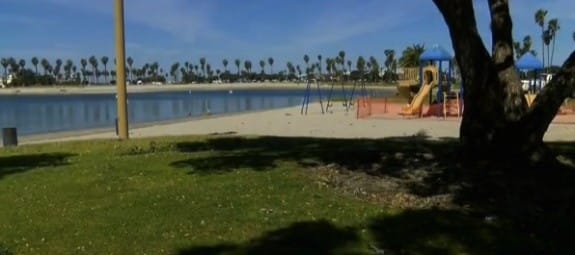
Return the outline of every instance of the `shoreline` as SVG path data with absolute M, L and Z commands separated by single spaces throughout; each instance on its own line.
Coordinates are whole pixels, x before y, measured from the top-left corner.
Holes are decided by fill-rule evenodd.
M 97 128 L 92 128 L 73 130 L 55 131 L 33 134 L 19 135 L 18 140 L 21 145 L 39 143 L 46 141 L 56 140 L 65 139 L 63 140 L 72 139 L 75 137 L 89 136 L 94 135 L 114 133 L 116 132 L 115 127 L 95 127 Z M 248 111 L 228 113 L 224 113 L 209 115 L 204 115 L 172 119 L 130 124 L 129 126 L 130 134 L 134 130 L 153 127 L 171 125 L 196 121 L 200 121 L 224 118 L 235 116 L 247 115 L 257 113 L 273 112 L 296 107 L 301 107 L 299 106 L 290 106 L 284 107 L 270 109 L 252 110 Z M 2 146 L 0 143 L 0 149 Z M 0 136 L 0 141 L 2 140 Z
M 273 83 L 268 82 L 264 83 L 234 83 L 212 84 L 175 84 L 153 85 L 148 84 L 144 85 L 127 85 L 127 93 L 143 93 L 166 92 L 191 91 L 224 90 L 237 90 L 274 89 L 282 90 L 293 89 L 306 89 L 306 83 Z M 42 87 L 28 87 L 6 88 L 0 88 L 0 96 L 13 95 L 75 95 L 98 94 L 112 94 L 116 93 L 116 87 L 113 85 L 96 85 L 94 86 L 64 86 Z M 367 85 L 366 88 L 371 89 L 396 89 L 394 87 L 379 85 Z M 329 88 L 331 83 L 319 84 L 323 88 Z M 347 87 L 353 87 L 350 85 L 344 85 Z
M 178 136 L 227 134 L 242 135 L 300 137 L 349 138 L 361 138 L 376 139 L 390 137 L 401 137 L 425 134 L 428 139 L 455 138 L 459 137 L 459 127 L 461 119 L 445 119 L 426 118 L 422 119 L 378 118 L 357 119 L 353 110 L 348 112 L 344 107 L 336 106 L 328 113 L 322 114 L 319 110 L 319 103 L 314 103 L 310 105 L 310 111 L 308 115 L 300 115 L 300 106 L 206 116 L 137 124 L 130 126 L 130 138 Z M 101 128 L 23 136 L 19 137 L 20 145 L 51 143 L 85 140 L 117 139 L 114 128 Z M 575 141 L 575 125 L 558 123 L 552 123 L 544 137 L 544 141 Z

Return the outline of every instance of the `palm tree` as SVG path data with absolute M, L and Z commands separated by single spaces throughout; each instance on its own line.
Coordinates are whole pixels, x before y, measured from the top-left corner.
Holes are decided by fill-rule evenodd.
M 309 56 L 307 54 L 303 57 L 305 64 L 306 62 L 306 68 L 309 69 L 309 63 L 308 65 L 310 58 L 309 60 Z
M 84 80 L 86 80 L 86 68 L 88 63 L 86 59 L 85 58 L 81 58 L 80 62 L 81 66 L 81 72 Z
M 298 73 L 298 81 L 300 77 L 301 78 L 302 73 L 301 69 L 299 65 L 298 66 L 297 64 L 296 69 Z
M 379 76 L 379 71 L 380 67 L 378 62 L 376 58 L 374 56 L 370 56 L 369 60 L 371 77 L 372 81 L 376 81 L 378 76 Z
M 44 58 L 40 61 L 40 65 L 41 65 L 43 69 L 44 75 L 47 75 L 49 70 L 49 68 L 48 68 L 50 64 L 49 65 L 49 61 L 45 58 Z
M 104 66 L 104 73 L 103 73 L 105 78 L 105 82 L 108 83 L 108 75 L 107 66 L 109 59 L 107 56 L 103 56 L 101 59 L 101 61 Z
M 35 69 L 35 74 L 38 75 L 38 67 L 39 61 L 37 57 L 32 57 L 31 62 L 33 65 Z
M 157 77 L 158 75 L 158 71 L 160 70 L 159 67 L 159 63 L 155 61 L 150 65 L 150 68 L 153 76 Z M 160 71 L 161 74 L 164 71 Z
M 130 80 L 133 80 L 133 65 L 134 61 L 132 57 L 128 57 L 127 59 L 127 63 L 129 68 Z
M 271 57 L 268 58 L 268 63 L 270 67 L 270 74 L 273 74 L 273 69 L 274 59 Z
M 259 64 L 261 68 L 261 73 L 264 74 L 265 74 L 264 68 L 266 63 L 264 60 L 260 60 Z
M 210 64 L 206 64 L 206 71 L 209 79 L 211 79 L 212 73 L 211 65 Z
M 56 61 L 56 65 L 54 69 L 53 68 L 53 73 L 56 78 L 58 79 L 62 78 L 60 76 L 60 72 L 63 62 L 61 59 L 57 59 Z
M 241 60 L 239 59 L 235 59 L 235 63 L 237 70 L 237 74 L 239 77 L 240 73 L 240 70 Z
M 24 70 L 25 69 L 26 61 L 24 59 L 20 59 L 18 63 L 18 64 L 20 68 L 20 70 Z
M 552 39 L 552 48 L 550 60 L 549 65 L 552 65 L 554 56 L 555 49 L 556 35 L 560 28 L 559 22 L 557 18 L 555 18 L 548 21 L 548 30 Z
M 320 75 L 321 77 L 322 71 L 322 65 L 321 67 L 322 60 L 322 56 L 320 53 L 317 57 L 318 61 L 318 67 Z
M 251 72 L 251 68 L 252 66 L 251 61 L 247 60 L 245 61 L 244 62 L 244 68 L 247 74 L 250 74 Z
M 98 61 L 95 56 L 91 56 L 88 61 L 92 67 L 93 82 L 94 81 L 96 83 L 99 81 L 97 80 L 98 74 Z
M 573 31 L 572 38 L 575 42 L 575 32 L 574 33 Z
M 289 73 L 289 76 L 293 76 L 295 73 L 295 69 L 293 65 L 293 63 L 289 62 L 287 62 L 286 65 L 287 68 Z
M 180 64 L 179 62 L 176 62 L 172 64 L 170 70 L 170 74 L 173 78 L 175 83 L 176 81 L 177 83 L 177 74 Z
M 19 67 L 18 63 L 15 58 L 11 57 L 9 59 L 8 57 L 8 62 L 9 68 L 11 73 L 18 73 L 20 68 Z
M 518 59 L 528 52 L 534 55 L 536 55 L 536 53 L 535 51 L 531 49 L 532 43 L 532 41 L 531 36 L 527 35 L 523 38 L 522 42 L 514 42 L 514 44 L 513 44 L 516 55 L 516 59 Z
M 201 59 L 200 57 L 200 63 L 204 78 L 206 75 L 206 60 L 203 56 Z
M 365 59 L 361 56 L 359 56 L 356 62 L 356 67 L 360 74 L 360 77 L 364 78 L 363 77 L 365 69 L 365 63 L 366 65 Z
M 71 59 L 67 59 L 64 65 L 65 77 L 65 79 L 69 79 L 71 76 L 72 71 L 73 63 Z
M 348 71 L 351 72 L 352 61 L 350 60 L 348 60 L 347 63 L 348 67 Z
M 228 60 L 226 59 L 224 59 L 223 58 L 222 63 L 224 67 L 224 72 L 227 72 Z
M 544 29 L 545 21 L 545 16 L 547 15 L 548 11 L 543 9 L 538 9 L 535 14 L 535 21 L 537 25 L 541 28 L 542 50 L 542 57 L 543 65 L 545 68 L 545 27 Z
M 4 58 L 3 57 L 0 61 L 1 64 L 4 70 L 4 76 L 8 75 L 7 74 L 7 70 L 9 63 L 8 64 L 8 59 Z
M 341 66 L 342 64 L 342 70 L 345 69 L 345 55 L 346 55 L 345 51 L 341 50 L 341 52 L 340 50 L 338 54 L 340 61 Z
M 75 76 L 74 79 L 79 79 L 79 76 L 77 72 L 77 68 L 74 64 L 72 67 L 72 75 Z

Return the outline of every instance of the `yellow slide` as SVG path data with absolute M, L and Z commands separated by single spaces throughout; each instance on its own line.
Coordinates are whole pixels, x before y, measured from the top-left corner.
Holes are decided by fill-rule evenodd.
M 429 83 L 427 83 L 422 85 L 418 92 L 414 97 L 411 103 L 403 107 L 400 113 L 400 115 L 413 115 L 420 114 L 422 110 L 422 107 L 424 99 L 428 96 L 433 86 Z

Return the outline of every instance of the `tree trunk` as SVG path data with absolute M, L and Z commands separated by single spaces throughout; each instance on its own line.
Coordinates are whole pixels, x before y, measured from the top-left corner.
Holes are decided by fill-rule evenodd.
M 508 0 L 489 0 L 492 36 L 492 56 L 486 49 L 477 30 L 472 0 L 433 0 L 443 16 L 449 28 L 456 59 L 465 85 L 464 95 L 465 109 L 460 129 L 460 137 L 463 159 L 468 162 L 483 160 L 501 163 L 507 161 L 513 164 L 520 163 L 540 163 L 552 159 L 552 155 L 542 141 L 547 128 L 564 100 L 573 90 L 573 78 L 575 62 L 575 53 L 567 60 L 562 70 L 538 96 L 532 107 L 528 109 L 521 87 L 521 83 L 515 68 L 513 53 L 512 24 L 509 12 Z

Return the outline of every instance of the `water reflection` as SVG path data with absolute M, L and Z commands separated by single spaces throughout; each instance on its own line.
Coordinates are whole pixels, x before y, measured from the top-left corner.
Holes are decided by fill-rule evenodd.
M 116 116 L 115 94 L 95 94 L 93 95 L 6 95 L 0 96 L 0 127 L 17 127 L 20 134 L 34 134 L 61 131 L 106 127 L 113 127 Z M 278 108 L 299 105 L 302 101 L 304 90 L 236 90 L 232 95 L 226 91 L 171 92 L 151 93 L 134 93 L 128 95 L 128 111 L 130 123 L 141 123 L 192 117 L 205 115 L 206 113 L 217 114 Z M 334 93 L 334 97 L 342 97 L 341 93 Z M 318 99 L 312 96 L 312 100 Z

